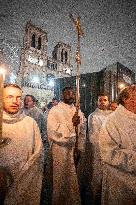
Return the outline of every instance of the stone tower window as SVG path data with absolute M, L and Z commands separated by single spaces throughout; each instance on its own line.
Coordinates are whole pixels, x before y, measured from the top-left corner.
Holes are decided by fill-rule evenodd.
M 57 53 L 55 52 L 53 57 L 54 57 L 55 60 L 57 60 Z
M 40 50 L 41 48 L 41 37 L 39 37 L 38 40 L 38 45 L 37 49 Z
M 63 62 L 63 50 L 62 48 L 61 55 L 61 62 Z
M 66 50 L 65 53 L 65 63 L 67 63 L 68 54 Z
M 32 35 L 31 43 L 31 47 L 34 47 L 35 49 L 35 34 Z

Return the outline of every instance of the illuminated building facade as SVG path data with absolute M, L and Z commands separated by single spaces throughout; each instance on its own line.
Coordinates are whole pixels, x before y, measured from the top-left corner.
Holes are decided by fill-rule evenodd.
M 47 33 L 41 29 L 35 26 L 30 22 L 28 22 L 25 29 L 24 42 L 24 44 L 21 53 L 21 63 L 19 71 L 17 78 L 17 83 L 22 87 L 24 95 L 28 94 L 32 94 L 33 95 L 41 102 L 48 102 L 54 95 L 54 79 L 60 77 L 66 77 L 71 76 L 72 68 L 71 63 L 70 65 L 71 51 L 71 46 L 62 42 L 59 42 L 55 47 L 52 53 L 52 57 L 49 57 L 47 53 L 48 44 Z

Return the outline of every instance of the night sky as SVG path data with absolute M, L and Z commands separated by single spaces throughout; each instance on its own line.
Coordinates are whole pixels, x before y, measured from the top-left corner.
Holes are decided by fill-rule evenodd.
M 65 43 L 69 43 L 72 47 L 72 63 L 76 70 L 75 61 L 75 53 L 77 42 L 77 38 L 74 26 L 69 16 L 69 13 L 73 13 L 74 17 L 80 16 L 82 28 L 84 31 L 84 37 L 81 38 L 81 54 L 82 58 L 81 73 L 84 73 L 98 71 L 107 66 L 117 62 L 117 61 L 136 72 L 136 1 L 125 0 L 127 1 L 119 0 L 104 0 L 106 1 L 96 0 L 48 0 L 0 0 L 0 49 L 2 49 L 6 57 L 11 70 L 15 73 L 17 72 L 20 64 L 20 52 L 23 45 L 23 39 L 26 22 L 31 20 L 33 24 L 41 28 L 48 33 L 48 56 L 51 56 L 54 47 L 59 41 L 63 41 Z

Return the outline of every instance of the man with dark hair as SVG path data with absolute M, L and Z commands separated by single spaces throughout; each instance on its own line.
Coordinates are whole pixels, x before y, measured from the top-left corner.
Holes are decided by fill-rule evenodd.
M 118 106 L 117 102 L 113 101 L 110 103 L 109 110 L 114 111 L 115 111 Z
M 39 127 L 41 134 L 43 142 L 47 140 L 46 133 L 46 129 L 44 116 L 41 110 L 36 106 L 37 100 L 33 95 L 26 95 L 24 99 L 24 110 L 25 114 L 33 118 L 37 123 Z
M 22 89 L 20 88 L 21 87 L 16 84 L 10 83 L 8 84 L 4 84 L 4 88 L 8 87 L 12 87 L 17 88 L 22 91 Z
M 71 205 L 81 205 L 79 190 L 77 177 L 76 170 L 74 163 L 74 151 L 75 143 L 76 139 L 75 126 L 79 126 L 78 149 L 83 152 L 84 148 L 85 138 L 85 133 L 86 123 L 83 114 L 79 110 L 79 116 L 77 116 L 76 109 L 74 105 L 75 99 L 75 94 L 73 88 L 67 86 L 62 92 L 63 97 L 62 102 L 60 102 L 49 111 L 47 122 L 47 132 L 53 159 L 53 189 L 52 204 L 55 205 L 66 205 L 64 204 Z
M 4 86 L 3 95 L 3 111 L 4 109 L 3 116 L 3 138 L 8 138 L 11 140 L 7 142 L 9 143 L 3 145 L 3 147 L 0 147 L 0 179 L 3 179 L 3 187 L 1 187 L 0 193 L 1 195 L 1 190 L 5 190 L 5 196 L 4 205 L 26 204 L 30 204 L 37 205 L 40 203 L 40 195 L 42 183 L 42 178 L 43 174 L 42 167 L 42 152 L 43 148 L 40 134 L 39 129 L 35 121 L 31 118 L 25 115 L 20 108 L 21 104 L 22 90 L 18 85 L 14 84 L 8 84 Z
M 91 167 L 92 165 L 92 170 L 89 171 L 92 172 L 91 177 L 91 182 L 92 200 L 93 204 L 100 204 L 101 198 L 101 184 L 102 176 L 101 167 L 101 163 L 98 146 L 98 135 L 101 127 L 107 117 L 107 116 L 112 112 L 108 110 L 109 102 L 108 97 L 105 93 L 101 93 L 98 97 L 98 107 L 94 112 L 89 115 L 88 120 L 88 131 L 89 143 L 90 147 L 88 146 L 91 149 L 87 151 L 91 153 L 92 162 Z
M 48 199 L 46 198 L 50 196 L 47 196 L 48 191 L 47 177 L 45 176 L 46 174 L 47 168 L 48 170 L 47 164 L 49 163 L 48 160 L 49 145 L 47 137 L 47 123 L 44 116 L 43 112 L 36 106 L 37 100 L 33 95 L 31 95 L 27 94 L 24 99 L 24 110 L 25 114 L 33 118 L 37 123 L 39 127 L 41 134 L 42 140 L 44 147 L 44 173 L 43 184 L 41 196 L 41 204 L 45 205 L 48 200 Z
M 52 100 L 52 105 L 55 106 L 59 103 L 59 101 L 55 96 Z
M 121 205 L 127 204 L 136 205 L 136 85 L 130 85 L 123 90 L 119 95 L 118 100 L 119 105 L 117 109 L 108 117 L 99 134 L 99 146 L 101 155 L 103 162 L 103 167 L 102 200 L 102 205 L 118 204 Z

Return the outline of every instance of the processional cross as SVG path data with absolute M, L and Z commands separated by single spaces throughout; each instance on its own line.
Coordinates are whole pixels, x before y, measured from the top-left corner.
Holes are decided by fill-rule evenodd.
M 80 77 L 80 68 L 81 62 L 80 47 L 80 39 L 82 35 L 83 37 L 83 32 L 81 26 L 80 19 L 79 15 L 75 20 L 72 14 L 70 14 L 70 17 L 74 24 L 76 28 L 77 36 L 77 43 L 76 58 L 77 67 L 76 80 L 76 107 L 78 112 L 80 105 L 80 94 L 79 89 L 80 91 L 79 87 Z
M 76 81 L 76 110 L 77 116 L 80 108 L 80 67 L 81 63 L 80 46 L 80 39 L 82 35 L 83 37 L 83 32 L 81 26 L 80 19 L 79 15 L 75 20 L 72 14 L 69 15 L 69 16 L 73 22 L 76 28 L 77 36 L 77 42 L 76 59 L 77 66 Z M 78 160 L 78 126 L 75 126 L 76 138 L 74 153 L 74 158 L 76 169 L 77 167 L 79 158 Z

